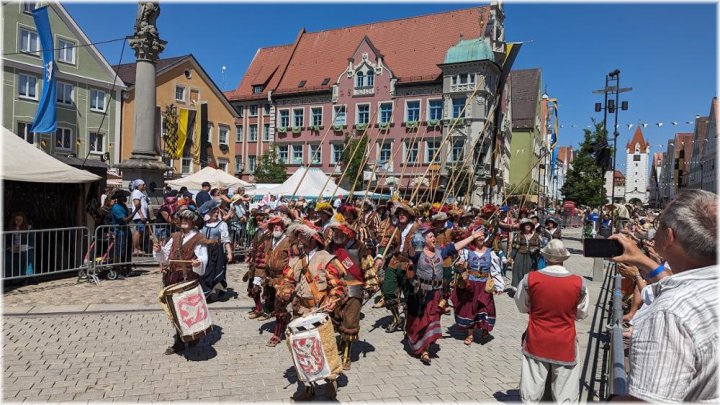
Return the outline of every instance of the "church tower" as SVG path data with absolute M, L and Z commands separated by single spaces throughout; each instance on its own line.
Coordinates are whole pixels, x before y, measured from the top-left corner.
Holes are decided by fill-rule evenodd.
M 627 158 L 626 170 L 625 199 L 628 204 L 634 199 L 639 199 L 643 205 L 648 203 L 648 194 L 647 190 L 648 184 L 648 166 L 650 150 L 650 145 L 645 140 L 640 126 L 638 126 L 631 140 L 626 146 Z

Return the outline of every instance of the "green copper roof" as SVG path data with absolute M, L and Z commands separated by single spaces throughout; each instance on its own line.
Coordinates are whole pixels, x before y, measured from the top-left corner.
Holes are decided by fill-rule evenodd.
M 461 39 L 458 44 L 448 49 L 444 62 L 445 64 L 484 60 L 494 60 L 494 54 L 489 44 L 482 38 L 475 39 L 465 40 Z

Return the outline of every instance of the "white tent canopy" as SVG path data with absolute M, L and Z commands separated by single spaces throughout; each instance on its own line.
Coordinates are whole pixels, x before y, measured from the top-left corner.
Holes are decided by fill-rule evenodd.
M 248 188 L 252 187 L 251 184 L 241 180 L 220 169 L 215 169 L 211 167 L 206 167 L 201 170 L 193 174 L 181 178 L 168 181 L 167 184 L 174 188 L 186 187 L 190 190 L 201 190 L 203 181 L 210 183 L 212 188 Z
M 9 130 L 3 127 L 2 151 L 3 161 L 1 179 L 5 180 L 40 183 L 88 183 L 100 180 L 100 177 L 87 171 L 78 169 L 62 162 L 27 142 Z
M 316 198 L 320 195 L 325 198 L 330 197 L 334 194 L 337 196 L 341 195 L 348 196 L 348 191 L 339 187 L 331 178 L 328 182 L 328 176 L 323 173 L 319 168 L 307 168 L 301 167 L 294 173 L 282 184 L 267 191 L 268 194 L 279 196 L 292 196 L 294 192 L 296 197 L 301 196 L 308 198 Z M 305 170 L 308 173 L 303 177 Z
M 252 196 L 260 195 L 264 195 L 268 193 L 268 191 L 272 189 L 281 185 L 280 183 L 258 183 L 252 185 L 254 189 L 250 190 L 246 190 L 246 194 Z

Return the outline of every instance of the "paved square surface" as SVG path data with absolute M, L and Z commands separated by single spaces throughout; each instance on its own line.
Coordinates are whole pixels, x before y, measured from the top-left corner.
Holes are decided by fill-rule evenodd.
M 87 283 L 75 285 L 75 279 L 58 280 L 18 288 L 4 293 L 3 346 L 4 369 L 2 398 L 6 401 L 196 401 L 287 401 L 296 389 L 296 379 L 286 342 L 271 349 L 264 345 L 275 323 L 246 319 L 252 301 L 246 298 L 241 280 L 244 265 L 233 265 L 229 284 L 240 292 L 237 298 L 210 304 L 214 331 L 182 355 L 167 356 L 162 353 L 171 340 L 171 325 L 154 301 L 161 282 L 157 270 L 121 281 L 106 281 L 97 286 Z M 528 318 L 519 313 L 509 296 L 496 296 L 497 322 L 489 343 L 464 346 L 464 336 L 453 328 L 453 316 L 442 317 L 444 335 L 432 364 L 428 367 L 404 351 L 401 333 L 386 334 L 380 326 L 389 322 L 388 311 L 366 307 L 361 326 L 361 340 L 353 346 L 353 367 L 339 381 L 338 401 L 405 402 L 517 401 L 521 359 L 520 338 Z M 592 261 L 574 254 L 566 264 L 572 272 L 585 276 L 592 273 Z M 578 337 L 581 347 L 581 363 L 584 359 L 592 315 L 578 324 Z M 600 281 L 589 282 L 592 303 L 599 297 Z M 570 239 L 565 241 L 569 248 L 580 249 L 579 241 Z

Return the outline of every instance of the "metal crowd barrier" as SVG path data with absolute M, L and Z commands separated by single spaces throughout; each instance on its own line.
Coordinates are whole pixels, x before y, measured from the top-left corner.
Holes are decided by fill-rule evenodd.
M 610 374 L 608 379 L 609 387 L 609 392 L 614 396 L 621 396 L 627 394 L 627 374 L 625 368 L 625 348 L 623 338 L 623 329 L 622 325 L 623 321 L 622 296 L 621 285 L 622 281 L 622 277 L 617 271 L 616 266 L 613 262 L 611 270 L 615 271 L 614 280 L 614 285 L 612 297 L 612 322 L 609 326 L 610 330 L 610 349 L 611 354 L 610 359 L 612 363 L 608 370 Z
M 2 274 L 3 280 L 19 280 L 46 275 L 77 271 L 85 269 L 86 265 L 83 260 L 88 248 L 89 232 L 88 227 L 69 227 L 60 228 L 2 232 L 2 245 L 5 251 L 3 259 L 3 269 Z
M 238 221 L 231 221 L 228 224 L 230 235 L 233 246 L 233 253 L 236 258 L 245 258 L 249 253 L 251 246 L 252 240 L 254 236 L 254 232 L 248 231 L 246 224 Z
M 152 255 L 152 240 L 151 235 L 155 236 L 162 245 L 167 241 L 171 233 L 176 231 L 175 226 L 168 224 L 128 224 L 126 225 L 101 225 L 96 228 L 85 259 L 87 263 L 87 276 L 98 285 L 100 276 L 110 279 L 115 279 L 120 274 L 122 269 L 140 265 L 157 265 Z M 139 230 L 142 230 L 138 248 L 143 252 L 135 255 L 133 244 L 133 234 Z

